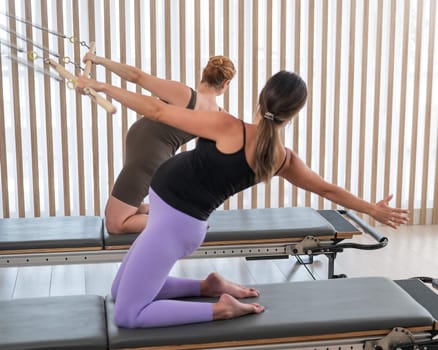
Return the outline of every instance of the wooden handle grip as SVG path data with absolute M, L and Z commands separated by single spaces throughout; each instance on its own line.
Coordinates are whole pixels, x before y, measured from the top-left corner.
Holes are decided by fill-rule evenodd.
M 102 107 L 109 113 L 113 114 L 116 112 L 116 108 L 107 100 L 105 99 L 100 95 L 93 89 L 89 89 L 89 94 L 95 99 L 96 103 L 100 105 Z M 77 79 L 74 75 L 67 70 L 61 65 L 56 62 L 52 59 L 49 59 L 49 61 L 50 65 L 54 67 L 54 68 L 62 77 L 71 81 L 75 83 Z
M 83 74 L 86 77 L 88 77 L 90 73 L 92 65 L 92 61 L 90 60 L 85 63 L 85 68 Z M 91 42 L 90 45 L 89 53 L 95 54 L 95 42 Z
M 109 113 L 114 114 L 116 111 L 116 109 L 114 105 L 113 105 L 107 100 L 100 95 L 94 90 L 93 89 L 89 89 L 89 94 L 95 99 L 96 103 L 100 105 L 102 107 Z

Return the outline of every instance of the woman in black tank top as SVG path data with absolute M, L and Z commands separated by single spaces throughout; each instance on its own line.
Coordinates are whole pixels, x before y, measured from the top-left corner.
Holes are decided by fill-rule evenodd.
M 209 112 L 193 111 L 166 104 L 150 97 L 144 96 L 102 83 L 79 78 L 78 87 L 89 87 L 104 93 L 143 115 L 200 137 L 197 147 L 193 151 L 181 153 L 162 164 L 154 175 L 151 186 L 151 202 L 149 223 L 131 247 L 118 272 L 112 287 L 112 294 L 115 301 L 115 322 L 121 327 L 153 327 L 232 318 L 251 313 L 263 313 L 264 307 L 256 303 L 247 304 L 239 302 L 237 298 L 258 296 L 258 291 L 238 286 L 214 274 L 201 281 L 175 279 L 167 275 L 177 260 L 193 251 L 202 243 L 207 227 L 207 219 L 213 209 L 231 195 L 261 181 L 268 181 L 276 174 L 284 178 L 294 185 L 322 196 L 340 205 L 369 215 L 380 222 L 395 228 L 408 221 L 408 212 L 403 209 L 388 207 L 391 195 L 376 203 L 370 203 L 335 185 L 327 182 L 314 172 L 294 153 L 281 144 L 280 131 L 302 108 L 307 98 L 307 89 L 303 80 L 296 74 L 281 70 L 268 80 L 259 97 L 259 104 L 253 124 L 245 123 L 223 112 Z M 172 299 L 189 295 L 220 296 L 218 302 L 212 304 L 192 302 L 188 303 Z M 197 196 L 192 196 L 194 189 L 198 192 Z

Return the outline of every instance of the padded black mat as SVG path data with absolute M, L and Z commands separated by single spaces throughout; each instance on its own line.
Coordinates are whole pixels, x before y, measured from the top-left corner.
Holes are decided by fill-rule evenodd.
M 113 303 L 108 297 L 106 303 L 110 349 L 114 349 L 183 344 L 193 344 L 305 336 L 309 336 L 384 329 L 391 329 L 395 327 L 407 327 L 432 326 L 434 320 L 430 313 L 394 282 L 388 279 L 378 277 L 356 278 L 259 285 L 261 296 L 247 301 L 257 301 L 266 307 L 266 311 L 259 315 L 249 315 L 236 319 L 188 325 L 150 329 L 124 329 L 116 327 L 113 322 Z M 209 299 L 195 298 L 194 300 L 211 300 Z
M 433 291 L 421 281 L 417 279 L 410 279 L 408 280 L 396 280 L 395 282 L 399 285 L 430 312 L 433 317 L 438 321 L 438 294 Z
M 316 210 L 306 207 L 293 207 L 289 208 L 268 208 L 233 210 L 216 210 L 210 217 L 208 221 L 210 226 L 204 242 L 239 241 L 246 240 L 269 239 L 280 238 L 278 239 L 301 237 L 309 235 L 316 236 L 334 236 L 336 232 L 332 225 L 321 215 Z M 135 234 L 121 235 L 110 235 L 105 229 L 104 236 L 105 246 L 130 245 L 138 235 Z
M 21 299 L 17 299 L 5 301 L 0 301 L 0 349 L 11 350 L 28 350 L 43 349 L 48 350 L 61 349 L 80 350 L 78 349 L 96 350 L 107 349 L 104 301 L 102 297 L 91 295 L 81 295 L 79 296 L 67 296 Z
M 350 222 L 343 217 L 338 211 L 334 210 L 318 210 L 317 212 L 331 223 L 337 232 L 349 232 L 351 233 L 358 232 L 358 229 Z
M 72 248 L 99 247 L 103 247 L 103 222 L 101 217 L 93 216 L 71 216 L 67 217 L 22 218 L 0 219 L 0 250 L 46 249 L 59 248 Z

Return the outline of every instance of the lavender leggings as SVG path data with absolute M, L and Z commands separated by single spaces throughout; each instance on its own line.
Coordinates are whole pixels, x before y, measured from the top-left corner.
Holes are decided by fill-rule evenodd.
M 212 303 L 208 303 L 173 300 L 173 298 L 200 295 L 200 280 L 177 278 L 168 276 L 171 269 L 177 260 L 192 253 L 203 242 L 207 228 L 207 222 L 194 218 L 175 209 L 167 204 L 151 189 L 150 194 L 150 211 L 148 225 L 132 245 L 125 257 L 117 273 L 112 286 L 112 295 L 115 301 L 115 322 L 119 327 L 136 328 L 158 327 L 209 321 L 213 319 Z

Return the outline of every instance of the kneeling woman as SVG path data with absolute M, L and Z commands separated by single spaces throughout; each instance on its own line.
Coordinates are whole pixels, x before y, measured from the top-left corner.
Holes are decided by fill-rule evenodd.
M 124 259 L 113 283 L 112 294 L 115 300 L 115 323 L 123 327 L 157 327 L 233 318 L 252 313 L 261 313 L 265 308 L 257 303 L 242 303 L 237 299 L 258 296 L 258 290 L 241 287 L 213 273 L 202 281 L 169 277 L 169 273 L 177 260 L 192 253 L 204 240 L 209 215 L 229 197 L 261 181 L 269 181 L 272 176 L 279 175 L 295 185 L 318 194 L 338 204 L 373 216 L 376 220 L 394 227 L 407 221 L 407 214 L 405 210 L 387 207 L 390 196 L 375 204 L 363 200 L 335 185 L 328 183 L 310 169 L 293 152 L 282 145 L 280 134 L 282 128 L 295 116 L 305 103 L 307 96 L 306 84 L 297 74 L 282 70 L 269 79 L 260 94 L 258 110 L 252 123 L 246 123 L 224 112 L 212 112 L 194 111 L 168 105 L 154 98 L 131 92 L 106 84 L 82 78 L 78 82 L 78 88 L 89 87 L 104 93 L 144 116 L 159 121 L 200 137 L 195 150 L 183 152 L 168 160 L 158 168 L 151 182 L 149 223 L 133 244 Z M 216 303 L 188 302 L 174 299 L 185 296 L 215 296 L 220 297 Z

